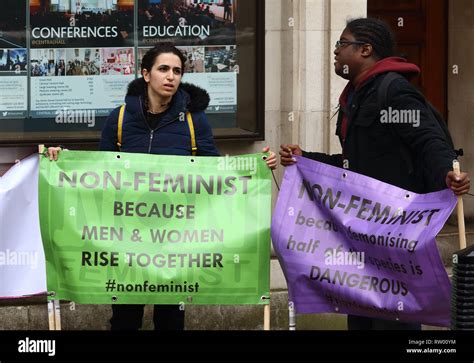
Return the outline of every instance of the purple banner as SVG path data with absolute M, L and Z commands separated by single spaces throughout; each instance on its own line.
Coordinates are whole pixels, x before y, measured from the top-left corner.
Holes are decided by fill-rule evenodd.
M 304 158 L 298 158 L 298 164 L 287 168 L 273 217 L 272 226 L 273 243 L 288 284 L 289 298 L 297 313 L 326 313 L 333 312 L 442 326 L 449 326 L 451 285 L 438 252 L 435 238 L 456 205 L 456 198 L 450 189 L 434 193 L 419 195 L 359 174 Z

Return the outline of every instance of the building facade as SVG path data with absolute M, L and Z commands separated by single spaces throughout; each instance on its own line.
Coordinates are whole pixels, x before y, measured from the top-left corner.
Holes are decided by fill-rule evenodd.
M 267 145 L 277 152 L 281 143 L 299 144 L 303 149 L 334 154 L 342 151 L 335 135 L 335 114 L 340 94 L 346 82 L 336 75 L 333 70 L 334 44 L 344 29 L 347 20 L 372 14 L 388 17 L 395 15 L 397 20 L 403 19 L 407 29 L 412 18 L 420 22 L 424 32 L 430 32 L 430 23 L 421 19 L 429 16 L 430 4 L 436 3 L 446 24 L 443 29 L 446 39 L 444 47 L 429 54 L 422 39 L 416 49 L 418 58 L 435 57 L 447 60 L 440 76 L 443 93 L 439 97 L 446 109 L 445 114 L 456 146 L 464 148 L 464 156 L 461 160 L 461 169 L 474 174 L 474 127 L 470 119 L 474 102 L 474 48 L 470 46 L 474 41 L 474 2 L 470 0 L 423 0 L 403 1 L 405 8 L 393 9 L 395 1 L 339 0 L 265 0 L 265 140 L 257 142 L 245 141 L 217 141 L 221 154 L 237 155 L 258 152 Z M 258 329 L 263 327 L 263 309 L 259 307 L 189 307 L 186 324 L 189 329 Z M 47 328 L 47 318 L 46 306 L 41 300 L 33 304 L 27 300 L 4 302 L 0 309 L 0 329 L 28 329 Z M 111 314 L 108 306 L 73 306 L 66 304 L 64 308 L 64 329 L 108 329 L 107 317 Z M 286 283 L 278 262 L 274 255 L 271 262 L 272 324 L 275 329 L 287 329 L 288 317 Z M 345 319 L 340 315 L 325 314 L 318 316 L 307 316 L 298 319 L 298 327 L 310 329 L 345 329 Z M 3 173 L 16 160 L 35 151 L 35 147 L 1 147 L 0 152 L 0 169 Z M 468 220 L 474 218 L 474 197 L 464 197 L 465 214 Z M 145 328 L 151 328 L 151 310 L 147 310 Z M 276 172 L 276 180 L 281 181 L 284 170 L 281 166 Z M 277 196 L 277 188 L 273 186 L 273 202 Z M 394 30 L 403 37 L 403 27 Z

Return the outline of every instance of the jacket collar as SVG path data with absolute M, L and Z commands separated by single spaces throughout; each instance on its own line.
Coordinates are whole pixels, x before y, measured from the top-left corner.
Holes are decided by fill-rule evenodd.
M 340 97 L 340 105 L 344 107 L 347 105 L 347 97 L 351 89 L 357 91 L 370 83 L 377 78 L 380 74 L 391 72 L 397 72 L 403 74 L 407 79 L 417 75 L 421 72 L 419 67 L 415 64 L 409 63 L 404 58 L 398 57 L 388 57 L 376 62 L 360 79 L 356 85 L 352 84 L 352 82 L 348 82 Z

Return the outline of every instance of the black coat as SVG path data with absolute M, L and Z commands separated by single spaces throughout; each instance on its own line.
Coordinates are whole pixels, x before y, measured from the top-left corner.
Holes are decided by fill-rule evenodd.
M 388 91 L 387 106 L 395 110 L 420 110 L 420 122 L 418 128 L 411 124 L 398 124 L 382 123 L 380 119 L 380 111 L 377 98 L 377 90 L 384 76 L 379 74 L 366 81 L 359 90 L 354 93 L 351 104 L 347 105 L 347 110 L 340 109 L 336 133 L 339 137 L 343 150 L 343 155 L 330 155 L 319 153 L 303 152 L 303 156 L 350 170 L 417 193 L 426 193 L 446 189 L 445 176 L 452 168 L 452 163 L 456 156 L 454 151 L 447 141 L 443 132 L 437 121 L 429 110 L 424 100 L 413 85 L 405 78 L 396 79 L 391 83 Z M 348 125 L 345 143 L 341 135 L 342 112 L 348 112 Z

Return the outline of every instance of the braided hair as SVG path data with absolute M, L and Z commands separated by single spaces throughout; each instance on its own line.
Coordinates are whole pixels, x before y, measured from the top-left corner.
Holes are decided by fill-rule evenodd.
M 374 51 L 374 55 L 378 60 L 393 56 L 394 55 L 395 41 L 395 37 L 389 25 L 383 21 L 375 18 L 358 18 L 347 22 L 346 28 L 350 31 L 357 41 L 362 41 L 371 44 Z

